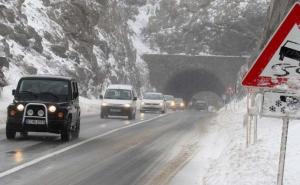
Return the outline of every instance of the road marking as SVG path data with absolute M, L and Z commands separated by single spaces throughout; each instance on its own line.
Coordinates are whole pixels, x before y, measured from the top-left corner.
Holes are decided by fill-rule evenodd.
M 94 137 L 85 140 L 67 147 L 59 150 L 55 152 L 40 157 L 33 160 L 7 170 L 0 173 L 0 178 L 2 178 L 16 172 L 45 160 L 67 151 L 85 144 L 92 141 L 99 139 L 103 137 L 117 132 L 128 128 L 133 127 L 140 124 L 155 120 L 159 118 L 165 117 L 165 116 L 169 114 L 163 114 L 165 115 L 160 115 L 150 119 L 134 123 L 135 124 L 125 126 L 118 128 L 112 130 Z

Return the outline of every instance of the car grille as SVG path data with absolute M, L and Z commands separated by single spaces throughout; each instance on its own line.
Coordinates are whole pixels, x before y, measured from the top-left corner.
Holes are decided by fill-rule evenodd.
M 145 103 L 145 105 L 158 106 L 160 104 L 156 103 Z
M 23 118 L 22 124 L 27 124 L 27 121 L 32 120 L 38 122 L 35 120 L 44 120 L 46 125 L 48 126 L 48 116 L 47 107 L 45 104 L 31 103 L 30 103 L 25 106 Z M 41 115 L 39 115 L 38 112 L 41 111 L 44 113 Z M 29 115 L 29 111 L 31 110 L 31 112 Z
M 44 106 L 40 105 L 29 105 L 28 107 L 27 105 L 26 112 L 26 116 L 39 116 L 38 113 L 38 111 L 42 110 L 44 113 L 45 116 L 46 111 Z M 33 112 L 33 115 L 29 115 L 28 112 L 30 110 L 34 111 Z

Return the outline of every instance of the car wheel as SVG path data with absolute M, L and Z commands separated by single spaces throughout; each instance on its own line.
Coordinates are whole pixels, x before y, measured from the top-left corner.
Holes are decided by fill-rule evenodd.
M 6 136 L 8 140 L 16 139 L 15 138 L 16 134 L 16 130 L 12 129 L 6 128 Z
M 133 112 L 130 112 L 128 115 L 128 120 L 133 120 L 134 114 L 133 116 Z
M 71 131 L 71 127 L 70 129 L 71 125 L 71 118 L 69 118 L 67 122 L 67 123 L 64 124 L 64 127 L 62 131 L 61 132 L 61 140 L 64 142 L 70 141 L 71 139 L 71 134 L 72 136 Z
M 100 116 L 102 120 L 103 119 L 108 118 L 108 114 L 104 112 L 101 112 Z
M 76 127 L 73 135 L 75 137 L 73 138 L 78 138 L 79 137 L 80 129 L 80 119 L 78 119 L 76 123 Z
M 279 60 L 282 61 L 284 60 L 284 55 L 282 54 L 280 54 Z

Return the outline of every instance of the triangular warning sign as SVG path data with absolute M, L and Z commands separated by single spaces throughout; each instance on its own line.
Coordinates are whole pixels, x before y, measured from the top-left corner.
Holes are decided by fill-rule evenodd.
M 300 79 L 300 3 L 296 3 L 292 8 L 286 17 L 282 22 L 265 47 L 243 80 L 242 83 L 243 86 L 247 86 L 267 88 L 273 88 L 286 82 L 290 79 Z

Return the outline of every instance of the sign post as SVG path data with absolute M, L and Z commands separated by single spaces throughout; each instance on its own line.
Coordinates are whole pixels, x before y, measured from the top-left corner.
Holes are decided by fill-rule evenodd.
M 244 78 L 242 82 L 242 85 L 248 88 L 254 87 L 263 91 L 263 102 L 262 100 L 260 116 L 269 117 L 282 118 L 283 122 L 281 143 L 279 163 L 277 181 L 277 185 L 283 185 L 284 170 L 285 162 L 286 149 L 288 134 L 289 120 L 290 118 L 299 119 L 300 117 L 299 109 L 300 105 L 299 95 L 293 94 L 292 89 L 296 88 L 300 89 L 300 87 L 294 84 L 299 84 L 300 80 L 300 7 L 300 3 L 296 2 L 290 11 L 279 26 L 263 50 L 257 58 L 253 65 Z M 251 131 L 247 130 L 247 145 L 249 141 L 249 135 L 251 135 Z M 251 126 L 252 119 L 249 113 L 248 123 Z M 256 130 L 256 126 L 254 123 L 254 130 Z
M 284 118 L 283 119 L 283 126 L 282 130 L 281 147 L 280 152 L 279 167 L 277 179 L 277 185 L 283 185 L 284 170 L 285 162 L 286 151 L 287 139 L 288 134 L 289 118 L 288 117 Z

